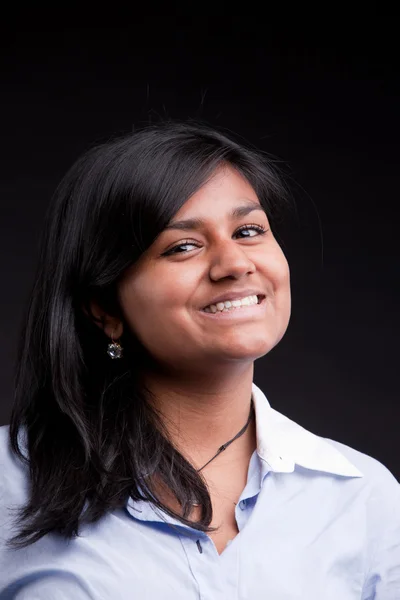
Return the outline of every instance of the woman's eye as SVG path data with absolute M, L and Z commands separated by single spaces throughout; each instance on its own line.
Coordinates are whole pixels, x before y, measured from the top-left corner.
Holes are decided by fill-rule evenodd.
M 265 234 L 268 230 L 262 226 L 255 224 L 251 224 L 242 226 L 235 231 L 234 236 L 245 232 L 244 238 L 254 237 Z M 176 254 L 182 254 L 188 252 L 188 250 L 181 250 L 188 246 L 192 246 L 195 248 L 199 247 L 194 241 L 186 240 L 167 251 L 162 255 L 165 256 Z M 249 234 L 250 231 L 256 232 L 252 234 Z
M 259 225 L 255 224 L 250 224 L 252 225 L 246 225 L 239 228 L 235 233 L 241 233 L 245 231 L 247 232 L 251 230 L 256 231 L 255 235 L 247 235 L 244 237 L 255 237 L 256 234 L 257 235 L 262 235 L 268 231 L 263 227 Z
M 175 246 L 163 254 L 166 255 L 183 253 L 186 251 L 179 250 L 182 248 L 188 246 L 198 247 L 197 245 L 192 242 L 186 241 Z

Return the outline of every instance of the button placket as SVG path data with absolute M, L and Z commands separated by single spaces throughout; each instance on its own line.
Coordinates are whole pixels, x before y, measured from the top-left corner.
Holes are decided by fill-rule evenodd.
M 201 600 L 226 600 L 224 585 L 221 570 L 220 558 L 213 542 L 210 537 L 202 533 L 194 532 L 190 535 L 180 535 L 181 542 L 184 548 L 191 571 L 197 583 Z

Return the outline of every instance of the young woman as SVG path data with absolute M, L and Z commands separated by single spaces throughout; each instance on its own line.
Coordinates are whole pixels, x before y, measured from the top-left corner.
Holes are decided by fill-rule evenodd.
M 379 600 L 400 599 L 400 486 L 392 474 L 376 460 L 341 443 L 314 435 L 272 408 L 262 390 L 253 383 L 254 360 L 266 355 L 281 340 L 290 321 L 290 267 L 273 234 L 273 218 L 285 201 L 285 190 L 270 160 L 215 130 L 189 123 L 163 123 L 94 148 L 79 159 L 62 181 L 46 217 L 39 263 L 20 344 L 15 399 L 10 425 L 0 428 L 0 599 L 39 600 L 144 600 L 231 600 L 236 599 Z

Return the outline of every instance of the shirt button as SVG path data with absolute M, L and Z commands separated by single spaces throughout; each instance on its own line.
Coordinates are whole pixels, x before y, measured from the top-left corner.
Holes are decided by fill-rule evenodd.
M 241 500 L 239 503 L 239 507 L 242 511 L 243 510 L 245 509 L 247 504 L 246 500 Z

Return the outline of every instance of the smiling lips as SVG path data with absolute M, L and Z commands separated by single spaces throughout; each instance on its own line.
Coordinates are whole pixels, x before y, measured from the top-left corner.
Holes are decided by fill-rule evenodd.
M 237 309 L 243 306 L 248 306 L 255 305 L 260 303 L 264 297 L 263 295 L 251 295 L 240 298 L 242 299 L 229 300 L 209 305 L 202 310 L 205 312 L 211 313 L 224 312 L 229 312 Z

